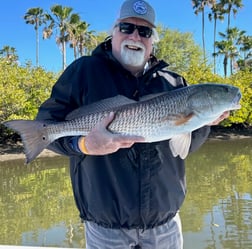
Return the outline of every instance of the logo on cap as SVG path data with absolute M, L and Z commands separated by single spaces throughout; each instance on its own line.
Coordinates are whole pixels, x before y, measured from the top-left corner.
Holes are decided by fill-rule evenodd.
M 134 3 L 133 7 L 134 11 L 138 14 L 143 15 L 147 13 L 147 7 L 144 1 L 138 1 Z

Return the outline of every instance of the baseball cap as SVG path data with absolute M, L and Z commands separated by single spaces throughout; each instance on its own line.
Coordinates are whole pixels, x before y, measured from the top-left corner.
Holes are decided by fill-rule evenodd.
M 144 20 L 151 24 L 153 27 L 157 27 L 155 25 L 155 12 L 151 5 L 146 1 L 140 0 L 125 0 L 122 5 L 120 9 L 119 18 L 120 20 L 132 17 L 139 18 Z

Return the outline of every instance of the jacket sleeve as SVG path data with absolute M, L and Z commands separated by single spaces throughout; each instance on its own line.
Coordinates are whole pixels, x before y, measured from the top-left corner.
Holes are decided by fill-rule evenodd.
M 190 153 L 195 151 L 201 147 L 206 141 L 209 135 L 210 131 L 210 126 L 205 126 L 203 127 L 198 129 L 192 132 L 191 144 L 190 149 Z
M 65 116 L 70 112 L 75 109 L 81 105 L 81 94 L 82 90 L 79 85 L 81 81 L 80 76 L 76 71 L 77 69 L 74 62 L 67 68 L 59 78 L 55 84 L 52 89 L 51 95 L 40 107 L 37 115 L 36 120 L 46 120 L 61 121 L 65 120 Z M 72 143 L 73 137 L 64 137 L 59 139 L 58 139 L 49 145 L 47 148 L 57 153 L 69 156 L 82 154 L 76 150 Z

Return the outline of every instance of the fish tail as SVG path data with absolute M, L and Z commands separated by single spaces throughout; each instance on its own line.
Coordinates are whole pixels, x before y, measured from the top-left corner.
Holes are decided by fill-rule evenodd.
M 38 156 L 51 142 L 48 137 L 47 128 L 46 130 L 47 123 L 41 121 L 23 120 L 11 120 L 13 121 L 8 121 L 3 123 L 5 126 L 17 132 L 21 137 L 24 146 L 24 150 L 26 158 L 26 163 L 28 164 Z

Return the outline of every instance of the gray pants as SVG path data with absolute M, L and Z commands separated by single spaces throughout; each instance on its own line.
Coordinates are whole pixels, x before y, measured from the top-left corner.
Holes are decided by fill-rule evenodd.
M 174 218 L 167 223 L 163 225 L 156 227 L 152 229 L 143 230 L 139 229 L 111 229 L 102 227 L 92 222 L 85 222 L 86 249 L 151 249 L 183 249 L 183 241 L 181 223 L 180 217 L 178 213 Z

